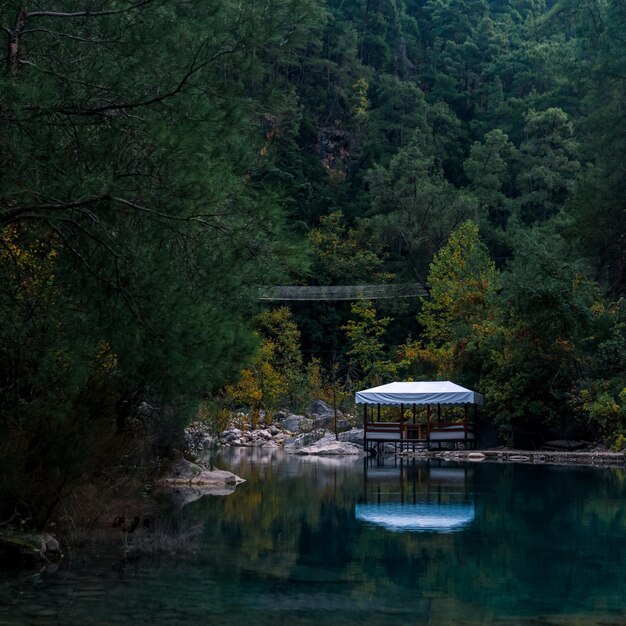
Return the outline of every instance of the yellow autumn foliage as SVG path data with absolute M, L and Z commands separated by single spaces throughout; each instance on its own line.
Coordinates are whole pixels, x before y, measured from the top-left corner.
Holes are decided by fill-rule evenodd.
M 490 309 L 490 296 L 499 288 L 499 277 L 487 250 L 480 240 L 477 225 L 468 220 L 451 234 L 447 243 L 435 256 L 429 274 L 430 297 L 422 299 L 422 307 L 418 318 L 424 329 L 424 340 L 410 341 L 400 348 L 401 367 L 406 370 L 423 369 L 424 364 L 438 378 L 453 378 L 461 369 L 464 356 L 469 347 L 483 338 L 500 330 L 501 326 Z
M 45 239 L 32 239 L 26 226 L 9 224 L 0 231 L 0 262 L 8 273 L 12 283 L 18 287 L 16 297 L 20 299 L 36 292 L 53 283 L 55 262 L 58 253 L 55 247 L 55 241 L 53 237 Z

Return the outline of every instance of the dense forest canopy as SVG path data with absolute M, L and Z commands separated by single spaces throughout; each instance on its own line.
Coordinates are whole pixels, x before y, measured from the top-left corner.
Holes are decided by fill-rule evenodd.
M 503 441 L 537 444 L 555 427 L 621 445 L 626 434 L 626 175 L 626 4 L 620 0 L 266 0 L 260 2 L 161 0 L 0 0 L 0 29 L 4 53 L 0 75 L 0 471 L 6 503 L 58 493 L 69 483 L 105 464 L 122 449 L 129 421 L 151 404 L 163 424 L 185 423 L 202 399 L 216 398 L 221 406 L 271 411 L 289 402 L 294 408 L 311 396 L 399 378 L 446 377 L 479 389 L 487 398 L 486 414 Z M 283 283 L 341 285 L 416 281 L 427 285 L 430 297 L 417 301 L 297 304 L 260 311 L 255 287 Z

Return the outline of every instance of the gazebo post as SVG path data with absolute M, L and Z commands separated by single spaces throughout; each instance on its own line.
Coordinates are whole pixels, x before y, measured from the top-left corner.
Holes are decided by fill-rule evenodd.
M 404 433 L 404 405 L 402 402 L 400 405 L 400 450 L 402 453 L 403 449 L 403 442 L 402 444 Z
M 367 405 L 368 404 L 364 403 L 363 428 L 364 433 L 363 437 L 364 437 L 363 445 L 364 449 L 364 452 L 367 452 Z
M 427 406 L 427 449 L 430 450 L 430 437 L 431 417 L 431 407 L 429 403 Z
M 480 449 L 479 445 L 478 436 L 478 405 L 473 403 L 473 420 L 474 442 L 474 449 Z
M 464 405 L 464 436 L 465 442 L 467 442 L 468 428 L 468 407 L 467 403 L 465 404 Z

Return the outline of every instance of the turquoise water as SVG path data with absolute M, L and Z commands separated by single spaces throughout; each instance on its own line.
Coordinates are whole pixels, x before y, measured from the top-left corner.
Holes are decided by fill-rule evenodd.
M 222 457 L 217 465 L 233 470 L 247 480 L 231 496 L 207 496 L 165 516 L 152 532 L 184 549 L 184 554 L 124 561 L 120 552 L 65 562 L 56 572 L 8 572 L 0 569 L 0 624 L 131 624 L 290 625 L 341 626 L 351 624 L 386 626 L 457 624 L 603 624 L 626 624 L 626 472 L 621 469 L 564 468 L 520 465 L 423 463 L 386 459 L 383 466 L 375 461 L 297 458 L 243 448 Z

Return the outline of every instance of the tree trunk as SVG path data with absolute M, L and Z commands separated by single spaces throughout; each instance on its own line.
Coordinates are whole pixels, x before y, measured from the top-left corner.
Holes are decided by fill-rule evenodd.
M 17 77 L 19 65 L 20 38 L 25 26 L 26 20 L 28 15 L 26 9 L 22 8 L 18 14 L 13 28 L 9 30 L 8 39 L 7 68 L 10 76 Z

